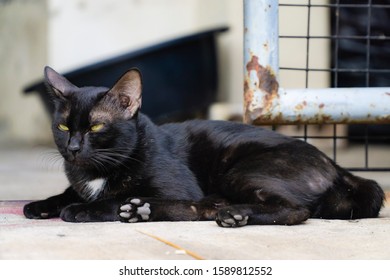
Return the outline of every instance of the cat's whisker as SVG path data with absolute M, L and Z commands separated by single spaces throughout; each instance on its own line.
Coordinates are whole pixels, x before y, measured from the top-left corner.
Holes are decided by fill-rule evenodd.
M 108 163 L 110 163 L 114 165 L 116 167 L 121 166 L 126 168 L 130 168 L 124 164 L 125 163 L 115 158 L 108 156 L 103 156 L 102 160 Z
M 40 160 L 45 169 L 55 169 L 62 170 L 63 168 L 63 158 L 61 154 L 58 151 L 54 150 L 51 150 L 43 152 L 42 153 L 40 156 Z
M 123 162 L 111 156 L 106 155 L 102 153 L 95 154 L 97 155 L 90 158 L 93 159 L 93 163 L 94 162 L 100 166 L 103 166 L 107 172 L 107 166 L 105 165 L 111 165 L 115 167 L 120 166 L 122 166 L 128 168 Z
M 114 149 L 97 149 L 96 152 L 98 154 L 101 156 L 104 156 L 117 159 L 118 158 L 120 158 L 126 160 L 130 160 L 135 161 L 142 164 L 145 163 L 127 154 L 128 152 L 132 152 L 131 151 L 130 149 L 124 149 L 116 148 L 118 149 L 112 148 Z
M 96 168 L 97 169 L 102 172 L 105 173 L 109 172 L 107 167 L 104 163 L 105 162 L 102 162 L 97 159 L 92 157 L 91 159 L 92 163 Z

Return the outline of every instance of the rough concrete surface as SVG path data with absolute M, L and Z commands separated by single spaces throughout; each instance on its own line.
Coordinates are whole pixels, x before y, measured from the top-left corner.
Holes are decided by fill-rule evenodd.
M 126 224 L 118 222 L 77 224 L 66 223 L 58 219 L 50 220 L 27 220 L 22 215 L 21 209 L 24 202 L 1 202 L 1 208 L 0 259 L 192 259 L 191 251 L 196 258 L 215 259 L 390 259 L 390 208 L 385 208 L 379 219 L 368 219 L 352 221 L 310 219 L 304 224 L 296 226 L 250 226 L 232 229 L 219 227 L 213 222 L 165 222 Z M 181 249 L 171 247 L 174 245 L 180 246 Z M 191 252 L 187 255 L 183 250 L 187 250 Z
M 51 160 L 41 160 L 42 154 L 52 154 L 42 150 L 11 150 L 0 150 L 0 215 L 0 259 L 158 259 L 273 259 L 277 260 L 284 259 L 390 259 L 390 204 L 383 209 L 379 218 L 350 221 L 309 219 L 306 223 L 296 226 L 250 226 L 232 229 L 219 227 L 213 222 L 165 222 L 126 224 L 118 222 L 75 224 L 64 222 L 58 219 L 44 220 L 31 220 L 23 218 L 22 209 L 27 200 L 41 199 L 61 191 L 66 187 L 66 180 L 60 168 Z

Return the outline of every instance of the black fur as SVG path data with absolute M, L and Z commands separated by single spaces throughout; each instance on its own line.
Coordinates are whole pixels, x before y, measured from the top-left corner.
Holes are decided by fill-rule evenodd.
M 249 224 L 271 224 L 292 225 L 301 223 L 310 217 L 333 219 L 353 219 L 377 217 L 383 204 L 384 194 L 376 182 L 355 176 L 340 167 L 314 147 L 302 141 L 284 136 L 269 130 L 242 124 L 228 122 L 195 120 L 181 123 L 156 126 L 144 115 L 140 113 L 142 83 L 139 72 L 133 69 L 126 73 L 111 89 L 92 87 L 78 88 L 47 66 L 45 70 L 46 80 L 53 95 L 56 110 L 53 119 L 53 134 L 60 153 L 65 157 L 65 170 L 71 186 L 62 194 L 26 205 L 24 211 L 26 217 L 42 219 L 60 216 L 63 220 L 73 222 L 118 221 L 127 222 L 208 220 L 215 219 L 220 226 L 233 227 Z M 98 131 L 93 131 L 94 124 L 104 124 Z M 68 130 L 59 129 L 60 124 L 65 124 Z

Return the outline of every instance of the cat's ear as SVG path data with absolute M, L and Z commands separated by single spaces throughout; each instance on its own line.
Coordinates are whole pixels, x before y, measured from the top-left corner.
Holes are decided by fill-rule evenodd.
M 141 74 L 139 70 L 134 68 L 126 72 L 115 84 L 109 91 L 109 95 L 118 100 L 120 105 L 124 111 L 124 118 L 128 119 L 134 116 L 140 108 L 142 103 L 142 78 Z
M 48 66 L 46 66 L 44 70 L 44 74 L 46 83 L 50 86 L 56 96 L 62 99 L 69 97 L 70 95 L 77 87 L 70 82 L 64 77 Z

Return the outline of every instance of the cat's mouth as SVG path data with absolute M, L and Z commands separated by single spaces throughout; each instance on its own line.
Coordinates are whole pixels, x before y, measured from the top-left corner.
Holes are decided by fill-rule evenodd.
M 84 157 L 80 155 L 75 155 L 71 153 L 64 155 L 65 160 L 73 165 L 82 167 L 86 167 L 91 166 L 91 162 L 90 159 Z

